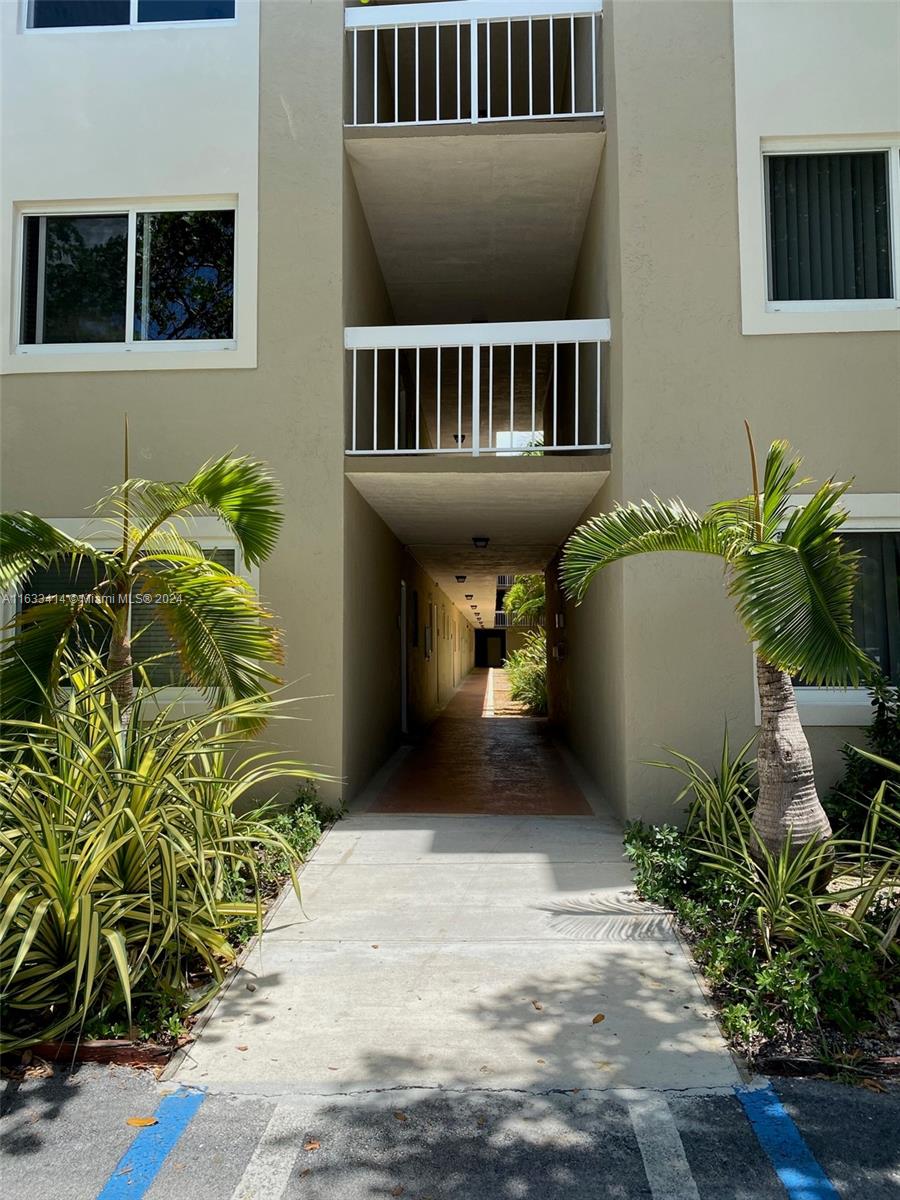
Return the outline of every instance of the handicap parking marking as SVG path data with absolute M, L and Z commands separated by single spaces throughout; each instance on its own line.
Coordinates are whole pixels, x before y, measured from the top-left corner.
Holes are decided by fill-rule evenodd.
M 770 1083 L 762 1087 L 751 1087 L 734 1089 L 760 1144 L 767 1155 L 790 1200 L 840 1200 L 839 1194 L 810 1150 L 793 1120 L 785 1109 Z
M 138 1200 L 145 1195 L 159 1172 L 166 1158 L 188 1126 L 205 1099 L 205 1094 L 201 1090 L 182 1088 L 162 1098 L 154 1113 L 156 1124 L 141 1128 L 131 1145 L 118 1162 L 106 1185 L 98 1195 L 96 1200 Z

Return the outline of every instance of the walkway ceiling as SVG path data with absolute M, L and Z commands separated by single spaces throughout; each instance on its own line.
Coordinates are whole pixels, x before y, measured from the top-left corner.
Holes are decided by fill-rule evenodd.
M 476 604 L 486 627 L 492 626 L 498 575 L 543 571 L 607 478 L 607 471 L 598 467 L 593 469 L 551 470 L 349 470 L 349 480 L 469 620 L 474 620 L 471 604 Z M 491 539 L 486 549 L 476 549 L 471 539 L 477 536 Z M 466 575 L 465 583 L 457 583 L 456 574 Z M 532 460 L 543 467 L 548 460 Z M 465 593 L 473 593 L 473 601 L 466 600 Z
M 541 126 L 464 126 L 451 132 L 393 131 L 348 136 L 346 149 L 398 324 L 564 318 L 605 138 L 600 122 L 546 122 Z

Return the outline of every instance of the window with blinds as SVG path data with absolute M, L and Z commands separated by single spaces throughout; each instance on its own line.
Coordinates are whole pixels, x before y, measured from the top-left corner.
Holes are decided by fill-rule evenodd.
M 859 553 L 859 571 L 853 603 L 853 627 L 856 642 L 894 685 L 900 686 L 900 531 L 892 532 L 849 532 L 841 535 L 845 545 Z M 805 687 L 801 678 L 797 682 Z
M 876 300 L 894 298 L 896 282 L 892 278 L 891 220 L 888 155 L 885 151 L 864 152 L 812 153 L 766 156 L 768 219 L 769 301 Z
M 152 687 L 188 686 L 175 645 L 160 614 L 160 605 L 143 593 L 130 607 L 131 623 L 132 655 L 135 665 L 140 664 Z M 23 611 L 61 595 L 86 594 L 93 590 L 97 581 L 90 563 L 83 561 L 72 571 L 67 566 L 35 571 L 23 586 L 20 604 Z M 235 573 L 237 564 L 235 548 L 204 550 L 207 557 Z M 91 647 L 102 655 L 106 650 L 109 638 L 103 626 L 98 624 L 89 636 Z

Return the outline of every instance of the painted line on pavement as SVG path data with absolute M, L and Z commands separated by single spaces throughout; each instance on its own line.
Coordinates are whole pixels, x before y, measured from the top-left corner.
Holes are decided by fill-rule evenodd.
M 162 1098 L 154 1114 L 158 1124 L 140 1129 L 129 1148 L 119 1161 L 106 1185 L 98 1195 L 97 1200 L 140 1200 L 152 1184 L 164 1161 L 205 1099 L 203 1091 L 181 1089 Z
M 657 1093 L 628 1099 L 627 1108 L 643 1163 L 646 1176 L 654 1200 L 699 1200 L 699 1193 L 688 1163 L 680 1136 L 667 1100 L 663 1095 Z
M 734 1089 L 760 1144 L 768 1156 L 786 1191 L 790 1200 L 840 1200 L 839 1194 L 813 1155 L 794 1122 L 781 1103 L 770 1083 L 760 1088 L 742 1088 Z
M 303 1111 L 288 1105 L 279 1105 L 275 1110 L 230 1200 L 281 1200 L 300 1150 L 300 1137 L 305 1116 Z

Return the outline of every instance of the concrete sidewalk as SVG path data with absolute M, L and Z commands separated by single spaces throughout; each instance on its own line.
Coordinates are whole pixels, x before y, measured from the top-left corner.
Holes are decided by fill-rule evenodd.
M 405 1087 L 525 1090 L 639 1088 L 719 1090 L 739 1083 L 738 1073 L 669 921 L 633 899 L 619 831 L 612 821 L 597 817 L 392 816 L 372 813 L 341 821 L 327 834 L 302 873 L 303 907 L 289 894 L 274 915 L 260 947 L 237 975 L 176 1075 L 178 1081 L 212 1090 L 322 1095 Z

